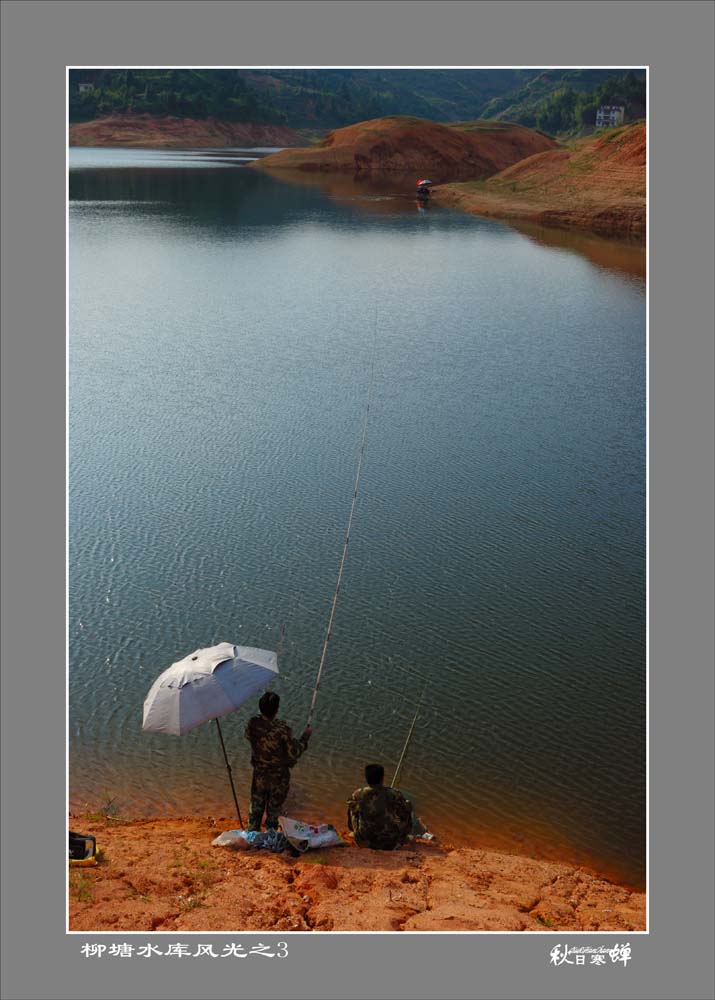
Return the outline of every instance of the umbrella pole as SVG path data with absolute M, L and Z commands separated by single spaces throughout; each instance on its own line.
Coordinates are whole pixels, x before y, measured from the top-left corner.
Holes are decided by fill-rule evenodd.
M 240 826 L 243 829 L 243 824 L 232 775 L 232 769 L 229 762 L 218 718 L 215 719 L 215 720 L 221 746 L 225 761 L 238 818 Z

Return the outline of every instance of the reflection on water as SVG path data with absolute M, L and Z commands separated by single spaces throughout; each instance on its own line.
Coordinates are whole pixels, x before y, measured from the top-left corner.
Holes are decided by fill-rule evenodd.
M 210 726 L 179 739 L 141 733 L 142 698 L 159 672 L 192 649 L 224 640 L 276 649 L 285 624 L 280 685 L 283 715 L 299 730 L 307 715 L 350 504 L 377 316 L 376 382 L 367 452 L 347 568 L 308 755 L 295 768 L 289 808 L 297 816 L 342 820 L 344 802 L 369 758 L 396 766 L 421 689 L 427 689 L 401 779 L 427 823 L 448 839 L 572 858 L 638 883 L 644 876 L 645 760 L 644 288 L 633 272 L 615 270 L 588 245 L 551 244 L 499 223 L 431 206 L 420 214 L 408 188 L 331 177 L 300 184 L 240 165 L 221 167 L 153 152 L 121 150 L 124 165 L 84 149 L 70 175 L 70 799 L 95 808 L 112 795 L 126 812 L 232 812 L 219 748 Z M 244 801 L 249 779 L 245 707 L 222 724 Z
M 299 186 L 316 188 L 335 201 L 350 206 L 354 211 L 372 214 L 393 215 L 400 212 L 405 213 L 435 211 L 440 209 L 431 202 L 419 202 L 415 196 L 415 174 L 384 173 L 357 174 L 280 169 L 272 172 L 272 176 L 279 181 Z M 560 228 L 551 228 L 522 221 L 512 221 L 510 226 L 543 246 L 578 253 L 597 266 L 646 280 L 646 253 L 642 243 L 606 239 L 590 233 Z
M 642 243 L 623 241 L 608 240 L 597 235 L 577 231 L 551 228 L 520 222 L 513 223 L 514 228 L 528 236 L 540 245 L 580 254 L 599 267 L 629 275 L 645 281 L 646 275 L 646 253 Z
M 192 149 L 151 149 L 72 147 L 69 152 L 69 165 L 72 172 L 71 178 L 76 181 L 79 177 L 79 171 L 98 171 L 118 168 L 125 169 L 182 169 L 188 165 L 200 164 L 204 169 L 211 166 L 240 165 L 252 162 L 278 149 L 271 147 L 264 147 L 247 150 L 231 147 Z
M 294 185 L 300 188 L 311 188 L 319 190 L 333 200 L 350 207 L 355 211 L 381 215 L 390 215 L 401 212 L 414 213 L 416 206 L 416 189 L 415 174 L 402 174 L 395 172 L 384 174 L 377 173 L 352 175 L 348 173 L 281 169 L 270 172 L 270 176 L 279 182 Z

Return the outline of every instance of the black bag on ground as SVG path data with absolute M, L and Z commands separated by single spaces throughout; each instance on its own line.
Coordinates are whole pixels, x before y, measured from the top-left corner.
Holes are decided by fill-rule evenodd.
M 81 835 L 69 830 L 69 861 L 80 861 L 87 860 L 95 856 L 96 850 L 96 839 L 89 835 Z

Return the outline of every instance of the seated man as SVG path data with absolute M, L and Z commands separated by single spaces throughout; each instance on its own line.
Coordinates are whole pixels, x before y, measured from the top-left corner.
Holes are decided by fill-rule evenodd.
M 384 787 L 384 767 L 378 764 L 370 764 L 365 767 L 365 777 L 368 783 L 367 787 L 357 789 L 348 800 L 347 822 L 358 846 L 379 850 L 393 850 L 405 842 L 412 829 L 413 818 L 412 805 L 397 788 Z

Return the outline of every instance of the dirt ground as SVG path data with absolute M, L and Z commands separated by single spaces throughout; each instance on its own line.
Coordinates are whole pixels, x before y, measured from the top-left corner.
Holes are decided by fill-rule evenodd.
M 127 114 L 114 115 L 81 123 L 72 123 L 69 127 L 69 141 L 71 146 L 94 146 L 154 148 L 207 148 L 230 146 L 288 146 L 300 144 L 301 139 L 295 131 L 285 126 L 277 125 L 257 125 L 249 123 L 225 122 L 210 118 L 200 120 L 170 116 L 154 116 L 147 114 Z
M 645 894 L 608 882 L 583 868 L 472 848 L 452 848 L 448 844 L 416 842 L 390 853 L 360 849 L 353 844 L 315 851 L 296 857 L 253 849 L 239 851 L 211 846 L 212 839 L 232 825 L 230 819 L 202 818 L 128 820 L 71 815 L 69 828 L 96 837 L 101 859 L 97 867 L 69 869 L 70 930 L 151 931 L 343 931 L 438 931 L 512 930 L 543 931 L 645 930 Z
M 555 141 L 542 134 L 518 125 L 500 122 L 480 122 L 441 124 L 407 116 L 389 116 L 361 122 L 332 131 L 315 146 L 282 150 L 253 163 L 256 168 L 312 172 L 344 172 L 353 175 L 392 173 L 411 173 L 414 182 L 421 175 L 436 180 L 489 176 L 535 153 L 555 148 Z

